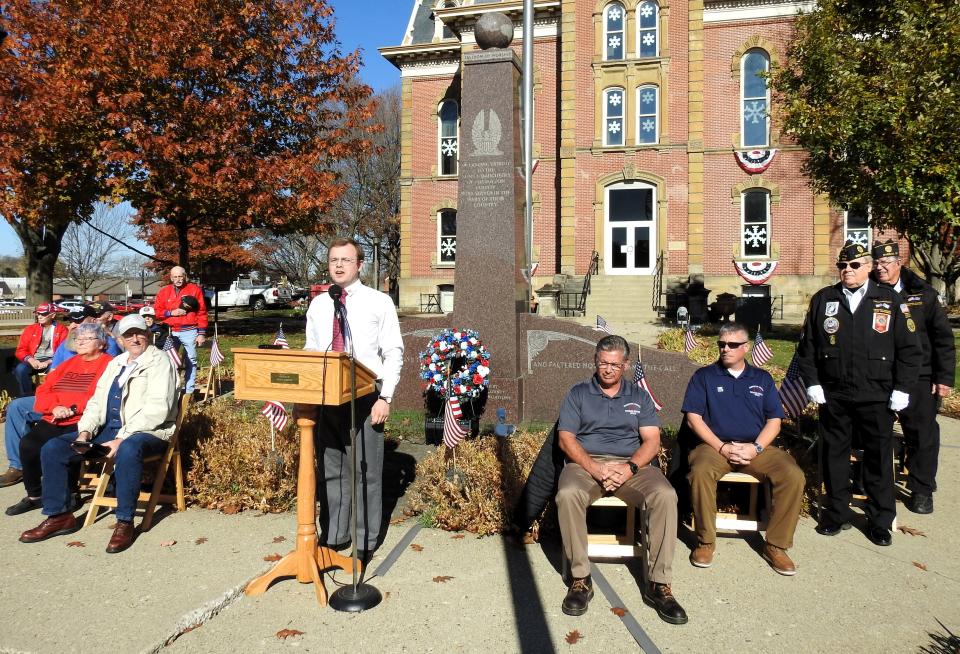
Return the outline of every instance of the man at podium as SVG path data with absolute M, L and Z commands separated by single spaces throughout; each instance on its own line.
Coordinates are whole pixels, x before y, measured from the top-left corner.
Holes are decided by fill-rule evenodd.
M 307 311 L 306 350 L 351 352 L 357 361 L 376 373 L 378 392 L 357 398 L 356 407 L 358 459 L 357 493 L 358 543 L 359 556 L 366 562 L 377 547 L 382 518 L 382 472 L 384 449 L 383 431 L 394 392 L 399 381 L 403 357 L 403 342 L 395 307 L 390 296 L 360 283 L 360 274 L 364 261 L 364 253 L 359 244 L 351 238 L 337 238 L 330 244 L 328 252 L 329 273 L 333 284 L 327 294 L 317 295 Z M 351 541 L 351 492 L 350 403 L 339 406 L 318 406 L 316 438 L 322 478 L 318 483 L 321 512 L 320 516 L 321 544 L 336 550 L 346 549 Z

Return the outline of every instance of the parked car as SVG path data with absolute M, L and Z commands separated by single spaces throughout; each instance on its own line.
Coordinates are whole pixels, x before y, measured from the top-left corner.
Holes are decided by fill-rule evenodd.
M 74 309 L 78 308 L 82 308 L 84 304 L 81 300 L 71 299 L 67 299 L 55 303 L 57 307 L 58 311 L 64 312 L 68 312 Z

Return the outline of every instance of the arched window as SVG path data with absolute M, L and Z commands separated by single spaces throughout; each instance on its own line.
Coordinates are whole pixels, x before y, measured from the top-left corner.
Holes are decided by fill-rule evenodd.
M 456 258 L 457 232 L 456 217 L 457 219 L 457 211 L 453 209 L 444 209 L 439 212 L 438 217 L 438 262 L 443 265 L 450 265 L 455 264 Z
M 603 143 L 607 146 L 618 146 L 624 144 L 624 114 L 625 94 L 622 88 L 615 87 L 604 90 L 604 134 Z
M 620 60 L 624 58 L 625 43 L 624 42 L 624 33 L 625 13 L 623 5 L 615 2 L 608 5 L 604 11 L 604 60 Z
M 441 103 L 438 111 L 439 123 L 439 167 L 440 175 L 457 175 L 458 145 L 458 103 L 452 100 L 446 100 Z
M 745 258 L 761 258 L 768 257 L 771 232 L 770 219 L 770 195 L 767 190 L 753 188 L 742 193 L 742 209 L 741 252 Z
M 770 100 L 765 76 L 769 69 L 769 56 L 764 50 L 754 49 L 749 51 L 743 56 L 741 64 L 742 147 L 764 147 L 769 145 L 769 116 Z
M 659 130 L 658 119 L 658 88 L 652 85 L 637 87 L 637 144 L 650 144 L 657 143 Z
M 638 4 L 636 11 L 638 31 L 637 36 L 638 57 L 657 57 L 659 50 L 659 6 L 651 0 L 645 0 Z

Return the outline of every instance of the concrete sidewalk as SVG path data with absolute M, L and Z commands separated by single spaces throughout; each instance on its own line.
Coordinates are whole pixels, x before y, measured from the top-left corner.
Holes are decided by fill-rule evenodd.
M 916 652 L 921 647 L 935 648 L 934 635 L 946 635 L 938 620 L 960 635 L 960 562 L 955 552 L 960 506 L 960 422 L 942 417 L 943 446 L 935 514 L 921 517 L 899 508 L 898 523 L 923 531 L 925 537 L 896 533 L 892 547 L 874 547 L 857 528 L 831 538 L 816 535 L 812 519 L 801 520 L 792 554 L 800 572 L 790 579 L 774 574 L 755 550 L 757 538 L 722 537 L 713 568 L 695 569 L 686 561 L 690 549 L 678 543 L 674 567 L 674 591 L 691 618 L 683 627 L 666 624 L 641 599 L 633 566 L 601 562 L 596 568 L 619 599 L 608 600 L 599 588 L 587 614 L 575 619 L 559 611 L 565 589 L 559 574 L 559 545 L 553 542 L 519 548 L 500 538 L 477 538 L 428 529 L 411 534 L 415 549 L 402 542 L 417 526 L 413 519 L 393 526 L 369 569 L 381 572 L 370 580 L 385 596 L 383 604 L 364 614 L 343 614 L 318 606 L 312 587 L 289 580 L 279 581 L 266 594 L 251 598 L 241 594 L 245 583 L 271 567 L 263 557 L 291 550 L 296 529 L 295 515 L 226 515 L 198 509 L 164 516 L 124 554 L 105 554 L 111 517 L 73 535 L 26 546 L 16 541 L 20 533 L 41 521 L 38 511 L 15 517 L 0 515 L 0 537 L 6 573 L 0 589 L 0 652 L 269 652 L 290 650 L 324 652 L 614 652 L 640 649 L 626 622 L 635 621 L 634 630 L 663 652 Z M 0 508 L 21 498 L 22 485 L 0 490 Z M 388 570 L 382 565 L 399 542 L 401 555 Z M 275 635 L 284 628 L 304 633 L 283 640 Z M 616 604 L 628 611 L 622 620 L 610 610 Z M 580 640 L 572 645 L 565 640 L 572 631 L 580 632 Z M 351 579 L 341 571 L 333 581 L 346 584 Z

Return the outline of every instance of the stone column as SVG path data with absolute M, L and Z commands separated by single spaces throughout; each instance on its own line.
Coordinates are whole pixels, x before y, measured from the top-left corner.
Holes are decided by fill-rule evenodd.
M 493 22 L 497 32 L 512 36 L 513 22 L 501 14 L 487 14 L 478 22 L 477 41 L 485 50 L 465 54 L 462 89 L 461 140 L 459 171 L 454 319 L 454 327 L 476 329 L 491 352 L 491 383 L 486 407 L 492 410 L 503 405 L 511 416 L 521 416 L 520 317 L 528 311 L 528 285 L 522 274 L 525 264 L 523 209 L 524 188 L 520 163 L 521 133 L 519 123 L 520 64 L 517 56 L 508 46 L 510 40 L 500 39 L 494 48 L 482 38 L 484 21 Z

